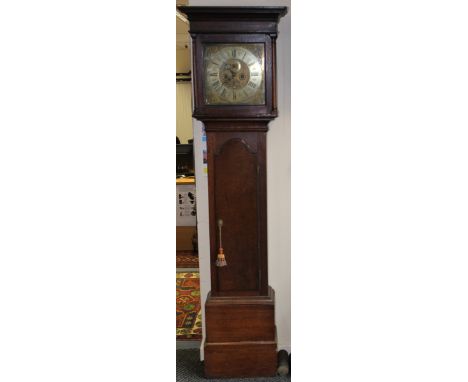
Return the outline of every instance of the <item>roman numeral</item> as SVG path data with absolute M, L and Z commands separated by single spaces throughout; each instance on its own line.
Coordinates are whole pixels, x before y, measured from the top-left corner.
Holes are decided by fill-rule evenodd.
M 226 89 L 224 88 L 221 93 L 221 97 L 222 95 L 224 97 L 226 93 Z
M 233 95 L 233 100 L 236 100 L 236 93 L 233 89 L 233 94 L 232 97 Z
M 219 88 L 221 85 L 221 84 L 219 80 L 217 80 L 213 82 L 212 85 L 215 89 Z
M 220 64 L 215 62 L 216 61 L 210 61 L 211 63 L 217 66 L 221 65 Z
M 257 88 L 256 87 L 256 84 L 254 82 L 250 81 L 249 82 L 247 85 L 253 89 Z
M 257 72 L 252 72 L 251 75 L 252 76 L 254 77 L 259 76 L 259 73 Z
M 232 52 L 232 57 L 234 57 L 235 59 L 236 55 L 236 49 L 233 49 Z
M 216 72 L 207 73 L 210 75 L 208 76 L 214 77 L 218 76 L 218 73 Z

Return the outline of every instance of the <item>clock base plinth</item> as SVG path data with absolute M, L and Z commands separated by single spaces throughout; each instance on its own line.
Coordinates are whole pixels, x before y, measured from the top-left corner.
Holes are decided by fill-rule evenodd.
M 204 350 L 205 376 L 210 378 L 268 377 L 276 375 L 277 363 L 277 347 L 276 330 L 274 318 L 274 311 L 275 305 L 273 288 L 269 287 L 269 294 L 264 296 L 220 297 L 214 297 L 209 294 L 205 305 L 206 335 Z
M 205 378 L 242 378 L 265 377 L 272 377 L 276 375 L 277 371 L 277 341 L 268 342 L 255 341 L 251 342 L 210 343 L 204 345 L 205 367 Z

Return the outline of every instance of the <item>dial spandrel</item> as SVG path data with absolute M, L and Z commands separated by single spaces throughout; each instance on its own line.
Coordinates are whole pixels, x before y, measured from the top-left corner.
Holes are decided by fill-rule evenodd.
M 235 104 L 242 105 L 261 105 L 265 103 L 264 66 L 264 44 L 210 44 L 205 46 L 204 51 L 204 82 L 205 100 L 206 104 L 217 105 Z

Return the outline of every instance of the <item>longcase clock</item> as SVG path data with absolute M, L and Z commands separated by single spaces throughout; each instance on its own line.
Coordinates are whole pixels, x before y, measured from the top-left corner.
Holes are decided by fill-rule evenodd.
M 277 116 L 276 97 L 276 49 L 277 27 L 280 18 L 286 14 L 287 7 L 198 7 L 182 6 L 177 8 L 188 17 L 190 24 L 189 31 L 192 37 L 194 102 L 193 116 L 204 123 L 207 135 L 209 210 L 211 265 L 211 289 L 205 305 L 206 336 L 204 347 L 205 376 L 210 377 L 251 377 L 276 375 L 277 351 L 274 290 L 268 285 L 267 262 L 267 214 L 266 137 L 269 122 Z

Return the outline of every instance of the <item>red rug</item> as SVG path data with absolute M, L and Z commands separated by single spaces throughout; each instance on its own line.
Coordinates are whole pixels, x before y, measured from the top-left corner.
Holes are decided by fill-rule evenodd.
M 199 268 L 198 253 L 191 251 L 176 251 L 176 267 L 179 268 Z
M 176 272 L 176 336 L 177 340 L 198 340 L 202 338 L 201 306 L 200 301 L 200 287 L 199 272 L 193 272 L 187 273 L 185 272 Z

